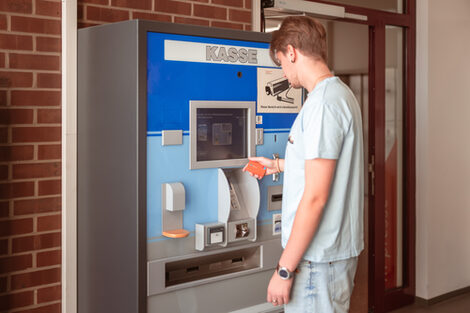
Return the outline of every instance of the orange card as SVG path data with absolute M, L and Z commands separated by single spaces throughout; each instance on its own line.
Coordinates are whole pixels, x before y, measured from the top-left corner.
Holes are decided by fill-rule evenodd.
M 249 161 L 249 162 L 246 167 L 246 170 L 253 174 L 253 175 L 257 175 L 259 179 L 263 178 L 266 172 L 266 168 L 261 164 L 259 162 L 253 161 Z

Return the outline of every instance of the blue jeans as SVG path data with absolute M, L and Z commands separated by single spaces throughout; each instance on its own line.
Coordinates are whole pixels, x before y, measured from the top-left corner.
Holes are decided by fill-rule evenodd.
M 347 313 L 349 310 L 350 299 L 354 284 L 354 278 L 357 266 L 358 257 L 348 259 L 324 263 L 316 263 L 308 261 L 301 261 L 298 267 L 299 271 L 295 276 L 292 288 L 290 302 L 284 308 L 286 313 Z

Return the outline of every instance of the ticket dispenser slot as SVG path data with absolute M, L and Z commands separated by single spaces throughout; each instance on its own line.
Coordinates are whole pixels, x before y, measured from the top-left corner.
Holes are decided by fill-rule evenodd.
M 165 263 L 165 287 L 174 286 L 201 280 L 254 269 L 260 268 L 261 264 L 260 253 L 260 246 L 231 251 L 193 258 Z
M 220 222 L 226 224 L 226 241 L 225 246 L 228 243 L 247 240 L 250 241 L 255 241 L 257 236 L 256 221 L 260 203 L 260 194 L 258 180 L 243 172 L 241 168 L 219 169 L 218 170 L 218 217 Z

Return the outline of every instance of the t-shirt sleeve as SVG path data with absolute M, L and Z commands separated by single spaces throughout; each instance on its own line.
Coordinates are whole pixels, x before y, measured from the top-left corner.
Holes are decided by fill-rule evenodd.
M 304 157 L 306 160 L 319 158 L 326 159 L 338 159 L 341 151 L 345 134 L 343 119 L 339 110 L 335 110 L 335 106 L 325 103 L 317 103 L 309 107 L 309 110 L 306 110 L 302 122 L 304 143 L 304 149 L 305 153 Z

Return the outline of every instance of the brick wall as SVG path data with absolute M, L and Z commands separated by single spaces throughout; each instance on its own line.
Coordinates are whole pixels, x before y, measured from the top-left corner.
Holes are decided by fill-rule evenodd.
M 60 70 L 61 34 L 61 0 L 0 0 L 0 312 L 56 313 L 61 311 L 61 181 L 61 74 Z M 144 19 L 247 30 L 251 30 L 251 0 L 78 0 L 79 28 L 130 19 Z
M 61 185 L 60 181 L 61 169 L 61 118 L 60 63 L 61 1 L 25 0 L 0 0 L 0 312 L 60 312 L 61 287 L 60 283 L 61 241 Z
M 251 0 L 183 0 L 179 1 L 167 0 L 79 0 L 78 11 L 79 23 L 79 27 L 83 27 L 100 24 L 120 21 L 132 19 L 140 19 L 153 20 L 177 23 L 200 25 L 214 27 L 230 28 L 244 30 L 251 30 Z

